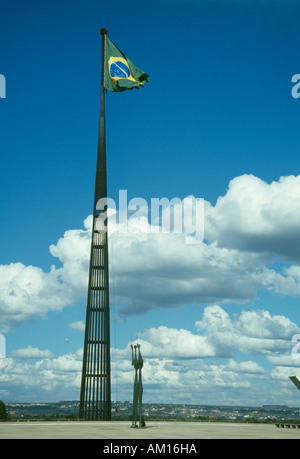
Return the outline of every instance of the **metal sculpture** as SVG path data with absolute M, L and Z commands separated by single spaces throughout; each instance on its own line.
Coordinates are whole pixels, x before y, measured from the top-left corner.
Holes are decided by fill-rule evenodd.
M 140 428 L 145 427 L 145 423 L 142 417 L 142 397 L 143 393 L 142 376 L 143 360 L 140 349 L 140 344 L 131 345 L 132 355 L 132 364 L 135 369 L 135 374 L 133 396 L 133 412 L 132 427 Z

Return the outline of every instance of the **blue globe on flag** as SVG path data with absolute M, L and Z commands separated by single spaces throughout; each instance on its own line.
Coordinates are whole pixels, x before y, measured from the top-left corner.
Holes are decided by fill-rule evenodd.
M 128 78 L 130 75 L 130 70 L 128 66 L 128 65 L 121 61 L 115 61 L 111 63 L 110 69 L 110 73 L 111 77 L 120 78 Z

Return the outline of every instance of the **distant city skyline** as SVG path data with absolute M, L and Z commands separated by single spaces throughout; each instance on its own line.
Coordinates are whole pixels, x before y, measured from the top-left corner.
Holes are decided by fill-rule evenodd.
M 143 409 L 143 419 L 148 423 L 154 419 L 169 420 L 173 419 L 178 421 L 183 419 L 197 421 L 217 421 L 252 422 L 266 422 L 271 423 L 291 421 L 298 424 L 299 429 L 299 408 L 282 405 L 246 406 L 229 406 L 207 405 L 179 404 L 166 404 L 146 403 Z M 52 420 L 59 418 L 77 419 L 79 401 L 62 401 L 54 403 L 10 403 L 5 406 L 9 416 L 13 420 L 30 418 L 35 419 L 42 418 Z M 112 402 L 111 410 L 113 419 L 123 421 L 131 419 L 132 415 L 133 404 L 129 401 L 119 402 Z

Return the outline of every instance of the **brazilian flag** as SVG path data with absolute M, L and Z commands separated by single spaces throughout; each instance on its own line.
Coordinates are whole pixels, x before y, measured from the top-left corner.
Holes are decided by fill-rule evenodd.
M 144 87 L 144 83 L 149 81 L 149 77 L 146 73 L 139 69 L 126 57 L 124 53 L 117 48 L 106 35 L 105 48 L 105 68 L 104 85 L 105 89 L 114 92 L 118 92 L 130 89 Z

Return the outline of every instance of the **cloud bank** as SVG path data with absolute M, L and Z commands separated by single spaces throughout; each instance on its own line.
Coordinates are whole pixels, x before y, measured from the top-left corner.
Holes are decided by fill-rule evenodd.
M 299 332 L 297 325 L 283 315 L 272 315 L 264 310 L 243 310 L 231 317 L 220 305 L 207 306 L 195 324 L 194 331 L 163 326 L 149 328 L 138 334 L 144 360 L 143 379 L 145 401 L 170 402 L 174 399 L 187 403 L 238 404 L 257 404 L 257 397 L 265 403 L 294 403 L 294 389 L 287 379 L 290 374 L 299 374 L 298 361 L 291 357 L 291 346 L 290 335 Z M 36 400 L 50 400 L 54 392 L 56 399 L 68 392 L 69 400 L 78 398 L 81 378 L 82 350 L 56 357 L 48 350 L 40 350 L 30 346 L 24 349 L 16 349 L 5 359 L 0 360 L 0 397 L 14 399 L 19 396 L 23 400 L 32 400 L 33 390 Z M 111 349 L 112 379 L 112 397 L 123 400 L 132 398 L 133 368 L 131 364 L 131 350 L 129 342 L 124 349 L 116 348 Z M 113 393 L 116 386 L 118 391 L 118 397 Z M 261 362 L 255 361 L 256 356 L 260 357 Z M 267 362 L 269 369 L 264 369 Z
M 300 176 L 283 177 L 269 184 L 252 175 L 243 175 L 232 180 L 225 195 L 219 197 L 215 205 L 205 201 L 205 241 L 195 245 L 186 244 L 185 234 L 141 232 L 150 225 L 146 217 L 130 218 L 130 231 L 123 233 L 116 227 L 111 227 L 110 240 L 110 261 L 111 305 L 118 305 L 119 318 L 145 314 L 152 309 L 167 308 L 177 308 L 189 304 L 209 305 L 230 302 L 244 304 L 247 300 L 255 298 L 258 291 L 262 289 L 285 295 L 300 295 L 300 235 L 299 231 L 300 217 Z M 57 266 L 53 264 L 48 273 L 35 266 L 27 266 L 18 262 L 7 265 L 0 265 L 0 333 L 7 333 L 18 324 L 38 317 L 45 317 L 49 311 L 60 311 L 65 307 L 86 299 L 92 216 L 84 220 L 84 229 L 68 230 L 57 243 L 50 246 L 50 252 L 58 261 Z

